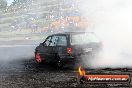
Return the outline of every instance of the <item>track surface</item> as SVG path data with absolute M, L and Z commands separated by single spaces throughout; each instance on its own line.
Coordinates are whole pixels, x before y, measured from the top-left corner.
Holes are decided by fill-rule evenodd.
M 83 84 L 78 84 L 76 79 L 77 77 L 77 69 L 69 68 L 65 68 L 61 70 L 58 70 L 53 67 L 53 66 L 45 64 L 39 65 L 35 63 L 34 56 L 34 49 L 36 46 L 36 44 L 32 44 L 28 42 L 28 44 L 22 44 L 24 43 L 18 44 L 14 44 L 10 42 L 2 43 L 4 42 L 0 43 L 0 82 L 0 88 L 44 88 L 65 87 L 91 87 L 97 88 L 105 86 L 105 88 L 110 88 L 105 85 L 97 84 L 97 86 L 95 85 L 86 84 L 82 85 Z M 126 69 L 122 69 L 116 70 L 118 69 L 113 70 L 109 69 L 104 69 L 100 70 L 89 70 L 86 72 L 97 72 L 99 73 L 104 72 L 106 73 L 113 72 L 119 73 L 127 71 L 130 71 Z

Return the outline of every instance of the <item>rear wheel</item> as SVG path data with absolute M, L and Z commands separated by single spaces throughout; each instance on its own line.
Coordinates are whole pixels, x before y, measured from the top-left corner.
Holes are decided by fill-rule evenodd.
M 63 65 L 63 60 L 59 58 L 61 57 L 57 56 L 57 59 L 56 64 L 58 69 L 64 68 L 63 67 L 64 63 Z
M 40 57 L 40 53 L 36 52 L 35 55 L 35 59 L 37 64 L 41 64 L 42 62 L 42 58 Z

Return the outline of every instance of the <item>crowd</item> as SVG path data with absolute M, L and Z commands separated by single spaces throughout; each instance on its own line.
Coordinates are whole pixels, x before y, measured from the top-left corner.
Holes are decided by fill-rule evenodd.
M 36 12 L 35 14 L 35 9 L 33 15 L 31 15 L 27 14 L 29 12 L 32 10 L 32 6 L 38 5 L 36 3 L 31 0 L 27 0 L 30 2 L 24 3 L 20 3 L 12 5 L 6 8 L 5 13 L 9 13 L 13 15 L 18 15 L 22 16 L 24 14 L 26 14 L 26 15 L 26 17 L 21 17 L 17 18 L 11 22 L 10 28 L 11 27 L 13 31 L 22 31 L 23 29 L 30 30 L 32 34 L 33 33 L 37 33 L 54 32 L 63 31 L 67 29 L 73 29 L 71 28 L 75 27 L 83 29 L 87 27 L 88 23 L 86 19 L 82 18 L 82 17 L 77 9 L 76 3 L 72 0 L 68 2 L 66 0 L 62 1 L 67 3 L 59 4 L 60 5 L 53 7 L 55 6 L 47 7 L 49 8 L 48 13 L 44 14 L 46 13 L 41 12 L 43 16 L 40 17 Z M 44 10 L 46 10 L 45 8 Z

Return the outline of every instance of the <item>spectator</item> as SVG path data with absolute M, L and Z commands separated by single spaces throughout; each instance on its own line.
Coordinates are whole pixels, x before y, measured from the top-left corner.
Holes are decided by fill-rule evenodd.
M 38 25 L 37 24 L 33 24 L 32 27 L 32 33 L 33 33 L 37 32 L 38 28 Z

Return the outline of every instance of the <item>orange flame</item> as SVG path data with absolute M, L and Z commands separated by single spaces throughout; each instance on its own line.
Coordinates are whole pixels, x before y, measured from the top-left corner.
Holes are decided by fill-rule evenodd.
M 83 69 L 80 65 L 78 69 L 80 76 L 84 76 L 86 73 L 84 69 Z

